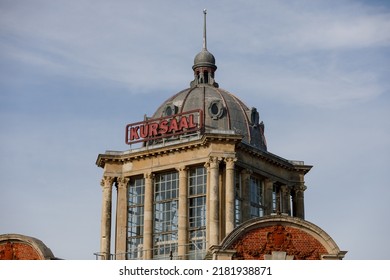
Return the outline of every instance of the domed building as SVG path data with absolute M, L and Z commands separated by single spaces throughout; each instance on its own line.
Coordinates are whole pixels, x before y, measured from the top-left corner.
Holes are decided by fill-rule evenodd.
M 103 191 L 100 252 L 96 253 L 98 259 L 285 259 L 342 259 L 346 252 L 340 251 L 337 245 L 323 230 L 305 220 L 304 205 L 305 175 L 313 167 L 301 161 L 287 160 L 268 151 L 264 131 L 264 126 L 255 107 L 248 107 L 236 96 L 221 88 L 215 80 L 216 65 L 215 58 L 207 49 L 206 32 L 206 11 L 204 14 L 203 48 L 195 57 L 193 66 L 194 78 L 189 87 L 172 96 L 159 106 L 152 116 L 126 126 L 126 142 L 130 148 L 125 151 L 108 151 L 98 156 L 96 164 L 104 170 L 102 182 Z M 116 213 L 112 213 L 112 197 L 113 185 L 117 188 Z M 115 248 L 111 249 L 111 232 L 115 233 Z M 111 228 L 113 214 L 115 219 L 115 229 Z

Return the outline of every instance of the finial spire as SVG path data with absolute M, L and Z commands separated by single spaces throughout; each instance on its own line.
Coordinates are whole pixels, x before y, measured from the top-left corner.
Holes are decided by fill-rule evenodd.
M 201 51 L 195 56 L 194 60 L 194 64 L 192 68 L 194 71 L 194 79 L 189 86 L 194 87 L 200 85 L 210 85 L 218 88 L 218 83 L 215 82 L 214 77 L 214 73 L 218 67 L 215 64 L 215 58 L 207 49 L 206 23 L 206 18 L 207 10 L 205 9 L 203 10 L 204 16 L 203 41 L 203 47 Z
M 203 38 L 203 49 L 206 50 L 207 50 L 207 41 L 206 37 L 207 39 L 206 34 L 206 18 L 207 10 L 205 9 L 203 10 L 204 16 L 204 23 Z

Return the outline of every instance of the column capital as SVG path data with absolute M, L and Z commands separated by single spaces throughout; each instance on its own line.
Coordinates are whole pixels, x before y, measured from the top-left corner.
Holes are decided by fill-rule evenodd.
M 221 160 L 219 157 L 214 156 L 210 156 L 209 159 L 209 168 L 218 168 L 219 164 Z
M 105 176 L 103 176 L 103 177 L 100 184 L 101 184 L 101 186 L 105 188 L 109 188 L 112 187 L 113 184 L 115 180 L 115 177 Z
M 287 185 L 283 184 L 282 186 L 281 184 L 281 189 L 282 193 L 289 193 L 290 191 L 290 187 Z
M 252 175 L 253 174 L 253 170 L 249 169 L 244 169 L 239 172 L 243 175 Z
M 303 193 L 307 188 L 304 184 L 300 184 L 298 185 L 294 185 L 292 189 L 294 191 L 297 193 Z
M 144 178 L 147 179 L 153 179 L 155 175 L 153 174 L 155 173 L 144 173 Z
M 272 185 L 277 182 L 278 181 L 276 181 L 272 179 L 267 177 L 268 178 L 264 178 L 263 180 L 265 184 L 272 184 Z
M 190 168 L 187 166 L 180 166 L 175 169 L 179 172 L 183 172 L 188 170 Z
M 128 183 L 130 179 L 131 178 L 125 177 L 118 177 L 116 182 L 116 186 L 120 189 L 121 188 L 126 188 Z
M 226 163 L 226 169 L 234 169 L 234 165 L 237 160 L 237 158 L 233 157 L 226 157 L 228 158 L 224 158 L 224 162 Z

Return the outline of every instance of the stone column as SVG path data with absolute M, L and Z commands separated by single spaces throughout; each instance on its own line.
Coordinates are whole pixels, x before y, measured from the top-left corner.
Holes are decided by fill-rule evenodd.
M 273 211 L 273 181 L 267 178 L 267 179 L 264 180 L 264 202 L 265 210 L 264 214 L 267 215 L 271 215 Z
M 209 242 L 210 234 L 210 222 L 209 224 L 210 218 L 210 164 L 211 163 L 207 162 L 204 165 L 204 166 L 206 168 L 207 176 L 206 182 L 207 180 L 206 187 L 206 248 L 209 248 L 210 246 L 210 240 Z
M 304 219 L 304 192 L 306 189 L 306 188 L 303 184 L 298 185 L 293 187 L 292 195 L 293 201 L 293 216 L 298 217 Z
M 117 178 L 117 196 L 116 219 L 116 240 L 115 245 L 116 247 L 115 256 L 117 260 L 126 260 L 127 242 L 127 218 L 128 212 L 127 203 L 128 199 L 127 192 L 127 186 L 130 178 L 119 177 L 121 178 Z
M 241 181 L 243 198 L 242 203 L 241 209 L 242 215 L 242 222 L 244 222 L 250 219 L 251 217 L 250 208 L 251 210 L 250 190 L 250 176 L 253 172 L 247 169 L 245 169 L 241 171 Z
M 108 260 L 110 259 L 111 228 L 112 206 L 112 186 L 115 178 L 107 176 L 104 176 L 101 182 L 101 185 L 103 189 L 102 203 L 101 226 L 100 252 L 103 259 Z
M 144 258 L 145 260 L 149 260 L 153 258 L 153 215 L 153 203 L 154 199 L 153 182 L 153 174 L 149 173 L 145 173 L 144 176 L 145 181 L 144 214 L 144 240 L 143 244 Z
M 209 200 L 210 208 L 209 219 L 208 224 L 210 229 L 209 232 L 209 246 L 218 245 L 219 243 L 219 159 L 216 157 L 210 157 L 210 195 Z
M 179 213 L 178 220 L 178 255 L 180 259 L 187 259 L 188 257 L 188 198 L 188 167 L 181 167 L 177 169 L 179 172 L 179 204 L 178 209 Z
M 290 194 L 290 190 L 288 186 L 287 185 L 283 185 L 281 186 L 282 198 L 282 207 L 281 212 L 285 214 L 291 215 Z
M 225 198 L 225 212 L 226 218 L 225 231 L 225 235 L 228 235 L 235 227 L 235 197 L 234 174 L 234 168 L 236 159 L 234 158 L 227 158 L 225 159 L 226 167 L 226 175 Z

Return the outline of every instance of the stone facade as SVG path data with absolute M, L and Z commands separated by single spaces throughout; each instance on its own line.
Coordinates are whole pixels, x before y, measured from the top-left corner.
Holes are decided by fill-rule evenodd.
M 178 217 L 179 221 L 178 236 L 178 258 L 185 259 L 188 252 L 185 245 L 189 244 L 188 218 L 188 169 L 195 166 L 204 166 L 207 170 L 207 183 L 205 229 L 205 239 L 206 247 L 216 246 L 237 227 L 236 214 L 240 212 L 240 223 L 252 219 L 250 190 L 251 178 L 257 178 L 261 181 L 262 193 L 262 200 L 261 211 L 266 215 L 282 213 L 304 219 L 303 193 L 306 188 L 304 184 L 304 175 L 312 168 L 300 162 L 293 162 L 283 159 L 265 151 L 260 151 L 240 142 L 241 137 L 229 134 L 209 135 L 205 134 L 191 140 L 173 142 L 161 147 L 145 147 L 124 152 L 111 152 L 99 155 L 97 165 L 105 169 L 102 181 L 103 192 L 101 251 L 101 257 L 108 260 L 112 254 L 109 248 L 110 240 L 112 214 L 112 189 L 115 184 L 117 190 L 115 250 L 114 254 L 116 259 L 126 258 L 127 251 L 128 201 L 128 182 L 135 177 L 142 177 L 145 183 L 145 196 L 143 220 L 143 259 L 153 259 L 154 209 L 155 194 L 153 188 L 155 174 L 171 170 L 177 171 L 179 175 L 178 192 Z M 238 185 L 241 193 L 239 210 L 236 209 Z

